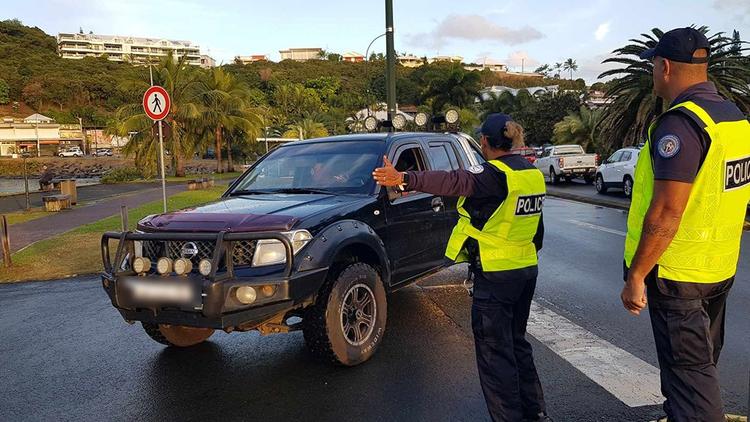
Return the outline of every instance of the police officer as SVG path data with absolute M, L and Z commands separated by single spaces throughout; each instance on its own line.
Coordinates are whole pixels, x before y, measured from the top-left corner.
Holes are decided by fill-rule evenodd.
M 385 167 L 376 169 L 373 174 L 378 184 L 385 186 L 402 186 L 406 189 L 447 196 L 460 196 L 458 203 L 459 220 L 452 233 L 445 256 L 453 262 L 469 262 L 474 277 L 472 323 L 480 380 L 490 415 L 494 421 L 548 421 L 542 390 L 534 363 L 531 344 L 525 338 L 527 321 L 537 278 L 537 251 L 541 248 L 543 235 L 542 208 L 546 190 L 543 175 L 523 157 L 510 152 L 513 148 L 523 146 L 523 129 L 507 114 L 490 114 L 480 128 L 482 154 L 489 161 L 466 170 L 444 171 L 398 172 L 385 157 Z
M 716 88 L 707 78 L 707 64 L 710 52 L 708 39 L 695 28 L 680 28 L 665 33 L 654 48 L 645 51 L 640 57 L 652 61 L 654 92 L 670 106 L 650 127 L 648 140 L 641 152 L 637 165 L 625 247 L 625 285 L 620 297 L 626 309 L 637 316 L 648 302 L 661 373 L 662 392 L 666 399 L 664 406 L 668 421 L 725 421 L 716 366 L 723 343 L 726 300 L 736 272 L 743 224 L 750 191 L 750 125 L 741 111 L 718 93 Z

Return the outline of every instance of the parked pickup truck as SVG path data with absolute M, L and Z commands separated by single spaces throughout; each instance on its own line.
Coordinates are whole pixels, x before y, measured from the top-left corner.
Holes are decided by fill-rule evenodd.
M 188 347 L 206 341 L 214 331 L 237 332 L 257 330 L 263 335 L 301 330 L 310 351 L 330 362 L 350 366 L 369 360 L 381 342 L 386 331 L 387 295 L 444 266 L 444 249 L 457 218 L 456 199 L 377 186 L 370 175 L 386 154 L 398 170 L 459 169 L 481 164 L 481 154 L 470 136 L 457 133 L 381 133 L 337 136 L 288 143 L 268 153 L 236 180 L 217 202 L 180 211 L 146 217 L 137 223 L 137 231 L 104 233 L 101 244 L 104 269 L 101 282 L 112 303 L 128 323 L 140 322 L 146 334 L 159 343 L 175 347 Z
M 563 177 L 567 181 L 577 178 L 583 178 L 588 185 L 594 182 L 597 166 L 597 158 L 596 154 L 586 154 L 581 145 L 557 145 L 547 147 L 540 158 L 536 160 L 535 165 L 547 178 L 548 182 L 552 184 L 558 184 Z

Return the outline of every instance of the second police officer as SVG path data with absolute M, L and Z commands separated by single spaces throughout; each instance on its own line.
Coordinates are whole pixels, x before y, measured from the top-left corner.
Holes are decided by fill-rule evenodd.
M 460 197 L 458 204 L 459 221 L 453 230 L 445 255 L 453 262 L 468 262 L 474 279 L 472 314 L 472 323 L 480 381 L 490 415 L 494 421 L 552 421 L 547 415 L 542 389 L 534 363 L 531 344 L 525 338 L 527 322 L 538 273 L 537 252 L 541 249 L 543 236 L 542 207 L 546 191 L 543 175 L 523 157 L 510 151 L 523 145 L 523 129 L 506 114 L 490 114 L 482 124 L 480 140 L 482 152 L 487 161 L 468 170 L 408 172 L 398 172 L 385 157 L 384 166 L 375 170 L 373 176 L 380 186 L 401 186 L 405 189 L 440 195 Z

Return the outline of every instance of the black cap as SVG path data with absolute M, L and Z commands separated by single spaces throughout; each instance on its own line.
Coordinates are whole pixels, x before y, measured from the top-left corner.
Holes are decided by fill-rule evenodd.
M 645 50 L 640 56 L 641 59 L 650 59 L 656 56 L 662 57 L 673 61 L 685 63 L 707 63 L 710 50 L 710 44 L 706 36 L 695 28 L 688 27 L 675 29 L 665 33 L 660 39 L 656 47 Z M 707 57 L 695 58 L 693 56 L 698 49 L 706 49 Z
M 512 140 L 506 137 L 504 133 L 506 127 L 506 123 L 513 120 L 510 115 L 502 113 L 494 113 L 488 115 L 478 131 L 479 134 L 486 136 L 491 140 L 490 144 L 494 147 L 504 144 L 512 144 Z

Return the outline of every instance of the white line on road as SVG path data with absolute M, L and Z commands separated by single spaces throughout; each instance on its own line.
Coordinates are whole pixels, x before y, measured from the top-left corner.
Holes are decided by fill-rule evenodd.
M 661 404 L 664 400 L 660 392 L 659 369 L 579 326 L 568 319 L 533 301 L 527 328 L 528 333 L 589 378 L 628 406 L 633 407 Z M 420 286 L 425 289 L 462 287 L 460 284 L 433 286 Z
M 658 369 L 644 361 L 575 324 L 566 318 L 533 302 L 527 332 L 592 380 L 630 407 L 661 404 L 664 400 L 660 392 L 660 382 Z
M 593 229 L 613 234 L 619 235 L 624 237 L 626 236 L 626 232 L 621 231 L 602 226 L 597 225 L 590 223 L 585 222 L 572 219 L 569 220 L 569 222 L 579 226 Z

